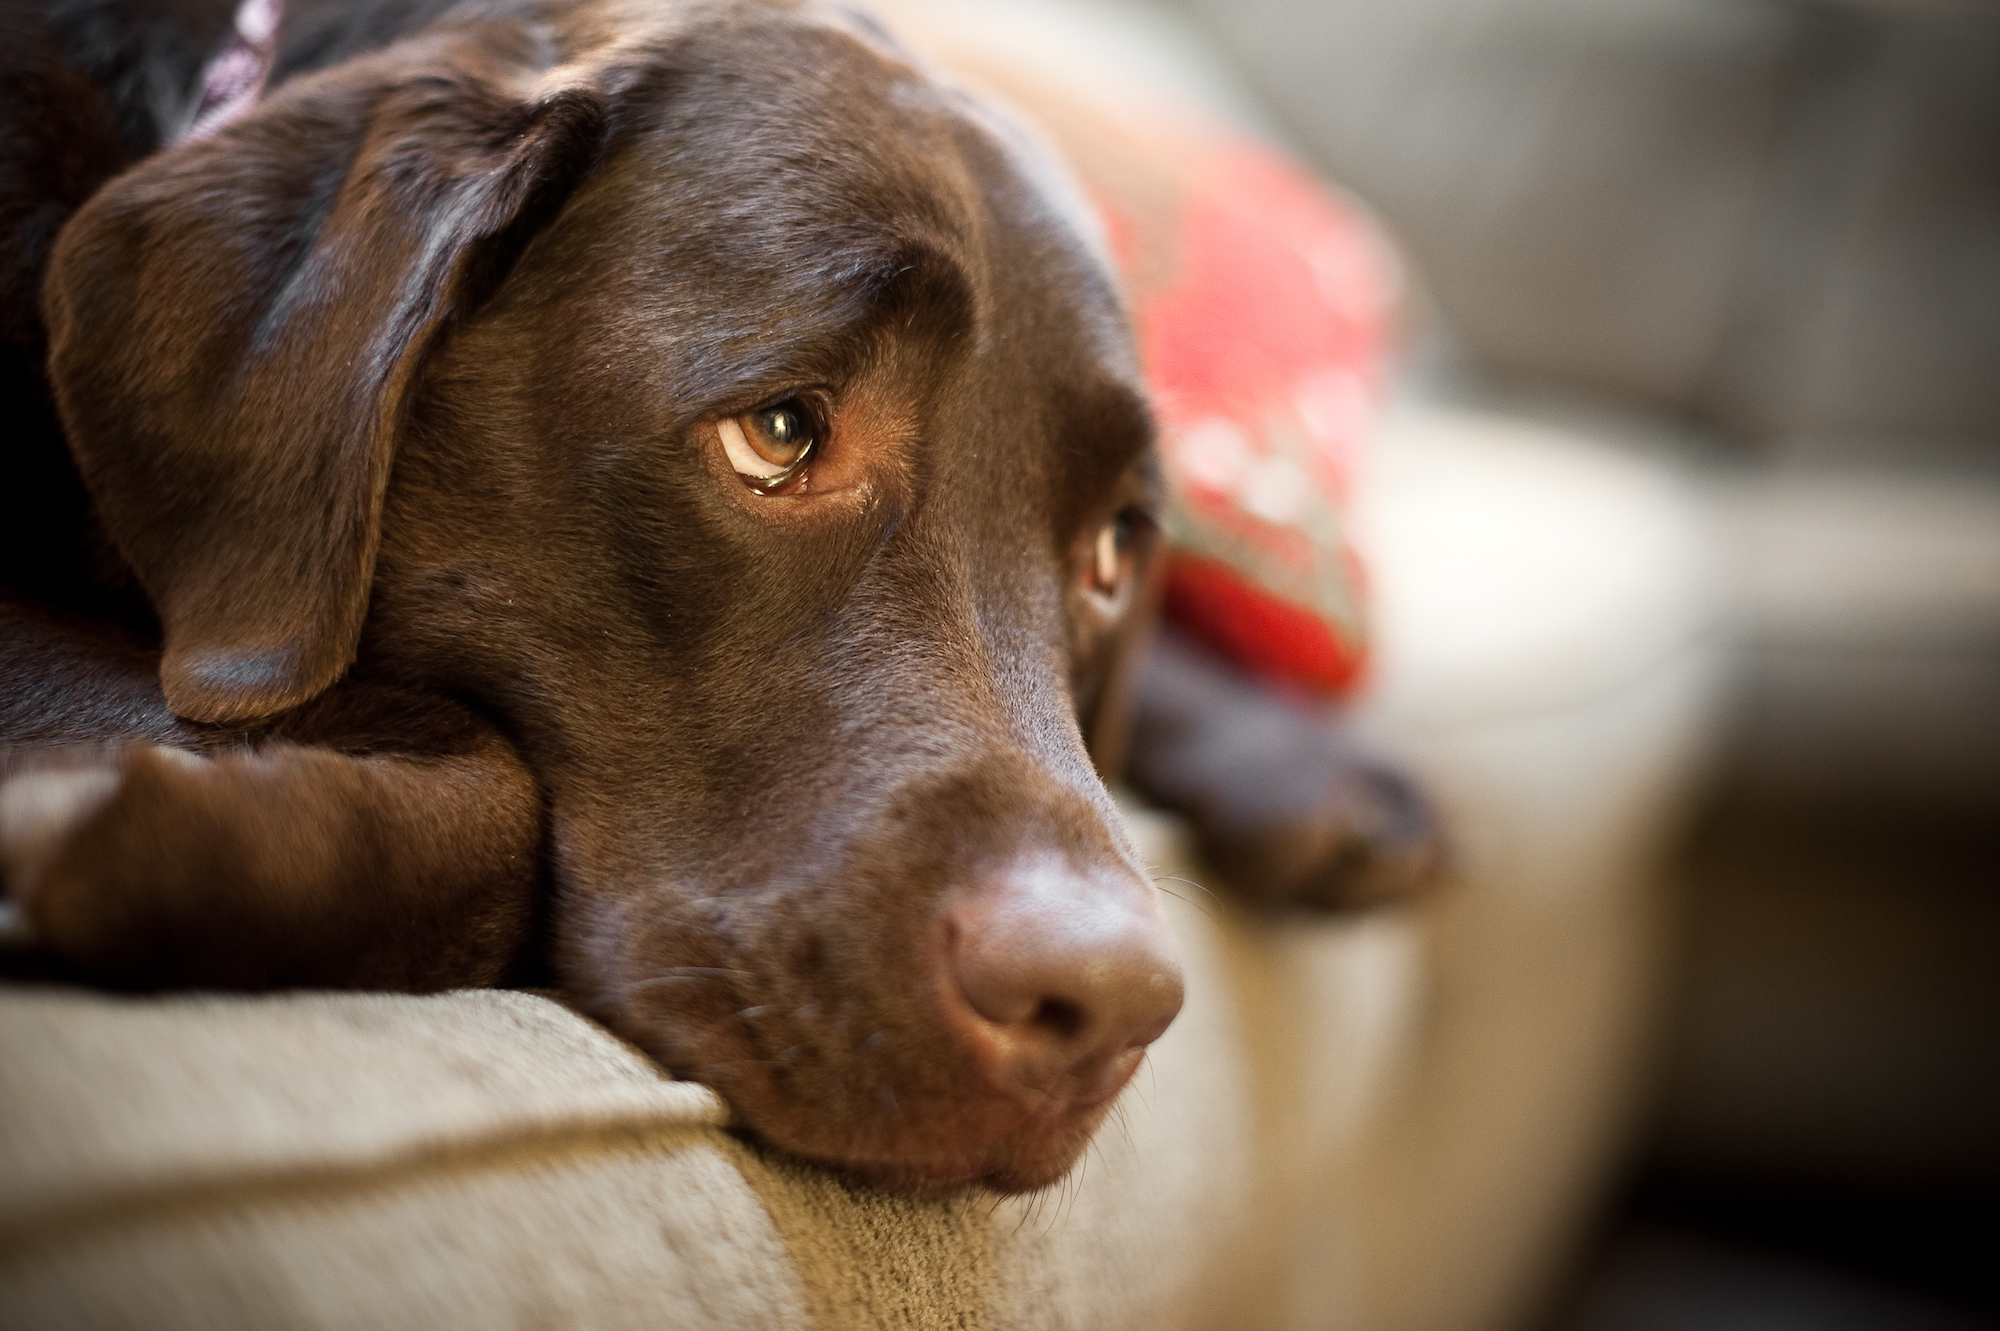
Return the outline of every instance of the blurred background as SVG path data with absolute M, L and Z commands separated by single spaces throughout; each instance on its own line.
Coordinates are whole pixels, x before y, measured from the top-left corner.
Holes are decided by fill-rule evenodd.
M 1398 543 L 1377 544 L 1378 692 L 1369 705 L 1426 717 L 1470 795 L 1452 807 L 1465 881 L 1391 920 L 1232 921 L 1241 957 L 1274 968 L 1237 996 L 1256 1017 L 1287 1016 L 1233 1067 L 1283 1062 L 1262 1091 L 1289 1115 L 1336 1104 L 1326 1159 L 1283 1157 L 1288 1196 L 1256 1198 L 1280 1222 L 1309 1211 L 1294 1244 L 1251 1270 L 1283 1317 L 1232 1302 L 1225 1324 L 1404 1331 L 1949 1331 L 2000 1326 L 2000 4 L 1821 0 L 959 0 L 960 49 L 1107 86 L 1118 67 L 1247 122 L 1350 191 L 1384 221 L 1407 257 L 1407 341 L 1380 455 L 1414 441 Z M 1401 636 L 1439 649 L 1390 660 L 1396 583 L 1427 613 Z M 1241 1259 L 1234 1203 L 1217 1207 L 1211 1263 Z M 418 1248 L 402 1279 L 449 1293 L 452 1270 Z M 1247 1177 L 1222 1149 L 1185 1178 Z M 1274 1158 L 1315 1134 L 1275 1132 Z M 1423 772 L 1421 743 L 1397 751 Z
M 1760 0 L 1148 0 L 1225 57 L 1279 137 L 1378 211 L 1407 249 L 1421 309 L 1410 354 L 1411 391 L 1580 427 L 1686 470 L 1707 500 L 1738 662 L 1717 757 L 1667 864 L 1672 959 L 1637 1131 L 1593 1236 L 1539 1317 L 1549 1331 L 2000 1326 L 2000 8 L 1962 4 Z

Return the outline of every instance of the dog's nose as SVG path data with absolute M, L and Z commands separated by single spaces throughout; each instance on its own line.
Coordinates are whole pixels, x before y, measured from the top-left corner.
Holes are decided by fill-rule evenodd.
M 983 1071 L 1005 1092 L 1055 1096 L 1072 1103 L 1090 1103 L 1115 1093 L 1135 1069 L 1147 1045 L 1164 1033 L 1182 1006 L 1183 983 L 1167 928 L 1150 900 L 1151 886 L 1128 875 L 1083 875 L 1058 860 L 1019 862 L 962 897 L 947 909 L 947 973 L 968 1011 L 968 1034 Z

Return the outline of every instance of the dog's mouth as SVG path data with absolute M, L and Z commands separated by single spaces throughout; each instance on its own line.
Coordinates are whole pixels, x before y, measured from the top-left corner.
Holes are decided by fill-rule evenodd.
M 737 879 L 657 874 L 647 889 L 576 893 L 564 920 L 563 971 L 591 1011 L 675 1073 L 719 1091 L 747 1137 L 900 1194 L 932 1194 L 974 1187 L 1009 1195 L 1053 1185 L 1079 1160 L 1120 1093 L 1181 1008 L 1184 983 L 1154 885 L 1136 867 L 1107 815 L 1021 764 L 1022 773 L 930 782 L 849 832 L 847 852 L 802 869 L 800 857 L 731 865 Z M 574 860 L 574 880 L 618 881 L 637 855 Z M 1012 809 L 993 794 L 1027 787 Z
M 945 1196 L 976 1189 L 1003 1195 L 1030 1194 L 1052 1186 L 1068 1174 L 1111 1109 L 1112 1096 L 1095 1104 L 1073 1106 L 1055 1116 L 1038 1116 L 1001 1141 L 965 1154 L 927 1158 L 874 1161 L 820 1160 L 868 1186 L 908 1196 Z
M 1134 1045 L 1109 1059 L 1092 1059 L 1088 1076 L 1059 1078 L 1061 1084 L 1037 1089 L 1000 1083 L 960 1046 L 928 1044 L 930 1056 L 867 1060 L 836 1070 L 793 1047 L 794 1061 L 825 1067 L 828 1076 L 805 1078 L 788 1075 L 738 1036 L 721 1036 L 711 1028 L 704 1061 L 678 1065 L 676 1075 L 715 1087 L 731 1105 L 742 1134 L 755 1142 L 836 1170 L 869 1186 L 908 1196 L 940 1196 L 975 1189 L 1006 1195 L 1033 1192 L 1057 1183 L 1073 1167 L 1144 1059 L 1146 1045 Z M 641 1044 L 673 1043 L 685 1053 L 685 1029 L 674 1036 Z
M 1033 1104 L 999 1094 L 984 1084 L 967 1088 L 963 1096 L 916 1105 L 903 1123 L 839 1139 L 817 1107 L 798 1103 L 776 1104 L 732 1096 L 748 1138 L 832 1169 L 869 1186 L 907 1196 L 944 1196 L 974 1190 L 1010 1195 L 1033 1193 L 1058 1183 L 1073 1168 L 1114 1106 L 1140 1059 L 1135 1057 L 1115 1084 L 1101 1086 L 1088 1096 L 1065 1099 L 1050 1095 Z
M 600 993 L 597 1013 L 684 1079 L 709 1084 L 727 1099 L 747 1137 L 898 1194 L 932 1195 L 976 1188 L 1002 1194 L 1030 1193 L 1059 1181 L 1082 1155 L 1096 1129 L 1181 1006 L 1181 978 L 1148 885 L 1127 871 L 1078 873 L 1045 857 L 1013 860 L 972 887 L 952 893 L 910 928 L 829 943 L 826 918 L 801 933 L 734 941 L 676 930 L 626 935 L 605 969 L 612 975 L 645 957 L 647 976 Z M 798 959 L 829 954 L 846 959 L 821 971 Z M 791 959 L 758 967 L 752 955 Z

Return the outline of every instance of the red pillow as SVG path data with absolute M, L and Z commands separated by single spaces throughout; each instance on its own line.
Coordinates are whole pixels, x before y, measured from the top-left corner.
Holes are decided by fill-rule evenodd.
M 1100 211 L 1126 282 L 1143 358 L 1162 424 L 1161 451 L 1173 498 L 1167 514 L 1166 618 L 1246 666 L 1321 694 L 1352 689 L 1365 667 L 1364 575 L 1344 521 L 1360 454 L 1378 413 L 1396 277 L 1394 256 L 1372 223 L 1311 176 L 1262 144 L 1235 135 L 1188 128 L 1138 130 L 1128 123 L 1121 137 L 1147 160 L 1093 172 L 1107 158 L 1089 153 L 1078 163 Z

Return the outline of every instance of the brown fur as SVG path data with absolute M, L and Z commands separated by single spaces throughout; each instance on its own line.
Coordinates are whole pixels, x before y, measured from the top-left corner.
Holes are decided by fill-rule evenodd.
M 714 1084 L 766 1140 L 897 1187 L 1039 1187 L 1063 1173 L 1180 997 L 1151 894 L 1084 742 L 1115 747 L 1142 620 L 1155 488 L 1146 402 L 1108 275 L 1046 197 L 1022 136 L 925 72 L 866 20 L 821 4 L 495 2 L 431 19 L 426 4 L 292 0 L 267 100 L 214 138 L 157 151 L 164 124 L 107 101 L 102 119 L 137 127 L 56 242 L 44 289 L 49 380 L 91 514 L 53 536 L 91 576 L 38 581 L 24 558 L 5 570 L 0 867 L 39 944 L 74 975 L 119 984 L 348 984 L 425 989 L 523 978 L 546 962 L 583 1005 L 681 1073 Z M 968 897 L 1003 895 L 1052 871 L 1067 892 L 1129 915 L 1138 999 L 1128 1030 L 1023 1089 L 951 986 Z M 804 389 L 825 397 L 831 432 L 801 493 L 762 497 L 739 482 L 710 424 Z M 1122 511 L 1141 533 L 1113 594 L 1090 585 L 1094 535 Z M 1059 1042 L 1088 1022 L 1057 1004 L 1033 1038 Z M 213 9 L 194 4 L 177 51 L 215 29 Z M 33 174 L 0 152 L 0 193 Z M 46 438 L 9 463 L 48 467 Z M 159 77 L 192 97 L 185 59 Z
M 1067 1167 L 1104 1105 L 1028 1107 L 985 1084 L 934 995 L 940 900 L 1024 857 L 1049 854 L 1153 909 L 1080 735 L 1076 698 L 1123 613 L 1082 586 L 1092 533 L 1123 506 L 1147 503 L 1149 422 L 1109 283 L 1025 178 L 1012 134 L 839 11 L 717 4 L 639 10 L 518 8 L 368 34 L 213 138 L 149 157 L 95 193 L 63 230 L 45 287 L 52 383 L 96 515 L 159 619 L 158 640 L 19 604 L 6 666 L 12 743 L 113 745 L 12 763 L 56 790 L 62 770 L 110 769 L 116 792 L 14 877 L 37 938 L 86 974 L 122 982 L 444 984 L 494 982 L 513 966 L 549 882 L 557 973 L 588 1007 L 684 1072 L 717 1084 L 772 1141 L 907 1186 L 961 1175 L 1032 1187 Z M 757 497 L 731 473 L 702 425 L 804 386 L 827 394 L 832 432 L 803 495 Z

